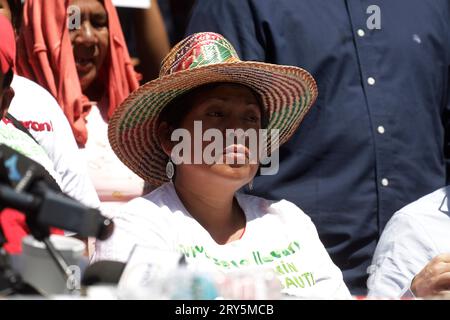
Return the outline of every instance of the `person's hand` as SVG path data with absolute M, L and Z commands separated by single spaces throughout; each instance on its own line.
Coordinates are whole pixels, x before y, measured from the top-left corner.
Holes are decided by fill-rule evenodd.
M 411 290 L 415 296 L 424 298 L 431 297 L 450 297 L 450 254 L 441 254 L 432 259 L 414 278 L 411 284 Z

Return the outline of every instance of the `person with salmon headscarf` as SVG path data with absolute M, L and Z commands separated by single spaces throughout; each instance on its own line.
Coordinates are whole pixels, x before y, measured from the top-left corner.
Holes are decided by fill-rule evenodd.
M 75 138 L 88 163 L 90 173 L 103 206 L 105 214 L 113 210 L 116 204 L 130 199 L 142 193 L 143 181 L 122 164 L 113 153 L 107 139 L 107 124 L 115 109 L 128 95 L 138 87 L 138 77 L 132 65 L 116 11 L 110 0 L 73 0 L 57 1 L 27 0 L 24 6 L 22 25 L 18 43 L 19 51 L 17 70 L 19 74 L 37 82 L 44 87 L 57 99 L 70 123 Z

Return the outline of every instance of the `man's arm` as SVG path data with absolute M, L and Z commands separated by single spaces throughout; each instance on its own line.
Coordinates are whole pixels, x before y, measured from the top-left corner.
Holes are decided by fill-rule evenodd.
M 44 150 L 53 163 L 53 167 L 61 178 L 61 189 L 65 193 L 88 206 L 96 208 L 100 208 L 100 202 L 92 182 L 88 175 L 87 166 L 81 155 L 72 132 L 70 125 L 61 108 L 49 92 L 37 84 L 25 78 L 14 76 L 13 86 L 15 86 L 17 94 L 10 108 L 10 113 L 19 120 L 26 123 L 26 127 Z M 36 127 L 30 124 L 36 121 Z
M 159 8 L 158 1 L 153 0 L 150 9 L 137 9 L 134 16 L 135 28 L 136 34 L 139 36 L 136 44 L 139 57 L 140 60 L 139 71 L 143 73 L 143 83 L 154 79 L 158 77 L 160 64 L 163 59 L 170 49 L 169 39 L 165 28 L 163 19 Z
M 435 246 L 425 229 L 409 214 L 399 212 L 394 215 L 384 230 L 374 255 L 372 263 L 368 271 L 370 275 L 367 283 L 370 297 L 391 298 L 400 298 L 408 290 L 413 278 L 437 253 Z
M 411 292 L 417 297 L 443 297 L 450 298 L 450 253 L 445 254 L 442 254 L 435 257 L 415 276 L 411 284 Z

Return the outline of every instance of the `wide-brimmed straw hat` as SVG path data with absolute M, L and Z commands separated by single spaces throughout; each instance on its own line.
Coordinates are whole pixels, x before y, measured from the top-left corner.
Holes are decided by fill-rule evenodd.
M 162 63 L 159 78 L 143 85 L 135 91 L 117 108 L 109 122 L 108 136 L 112 148 L 120 160 L 134 172 L 155 187 L 169 181 L 165 174 L 168 157 L 162 150 L 157 132 L 158 118 L 162 110 L 174 99 L 202 85 L 213 83 L 233 83 L 245 85 L 259 95 L 269 119 L 267 130 L 279 129 L 279 146 L 287 141 L 295 131 L 317 97 L 318 93 L 316 84 L 312 76 L 306 71 L 298 67 L 277 65 L 258 62 L 241 61 L 232 45 L 220 34 L 207 32 L 194 34 L 181 41 L 171 50 Z

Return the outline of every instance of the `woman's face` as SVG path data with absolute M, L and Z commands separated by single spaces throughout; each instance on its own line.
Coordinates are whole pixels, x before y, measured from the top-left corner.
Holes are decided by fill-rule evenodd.
M 79 29 L 75 29 L 70 30 L 70 34 L 77 71 L 83 92 L 91 85 L 98 76 L 107 55 L 109 43 L 108 17 L 104 5 L 98 0 L 71 0 L 70 5 L 79 7 L 81 15 L 81 24 Z
M 7 0 L 0 0 L 0 14 L 1 14 L 7 17 L 10 21 L 12 20 L 11 11 Z
M 189 131 L 191 139 L 191 163 L 194 163 L 196 157 L 201 160 L 201 164 L 181 164 L 177 166 L 176 179 L 190 179 L 195 178 L 196 183 L 215 181 L 219 183 L 229 183 L 238 189 L 253 179 L 258 169 L 259 131 L 261 127 L 261 110 L 258 100 L 250 89 L 240 85 L 230 84 L 221 84 L 208 90 L 199 92 L 192 97 L 192 107 L 179 126 Z M 252 131 L 258 134 L 252 138 L 226 140 L 229 133 L 234 130 L 239 129 Z M 198 133 L 200 121 L 202 136 L 209 129 L 216 129 L 217 134 L 220 130 L 222 141 L 218 143 L 214 138 L 204 142 Z M 206 159 L 210 154 L 214 160 L 212 164 Z M 216 153 L 210 146 L 221 146 Z M 202 148 L 195 148 L 196 143 Z M 197 129 L 194 128 L 197 121 Z

